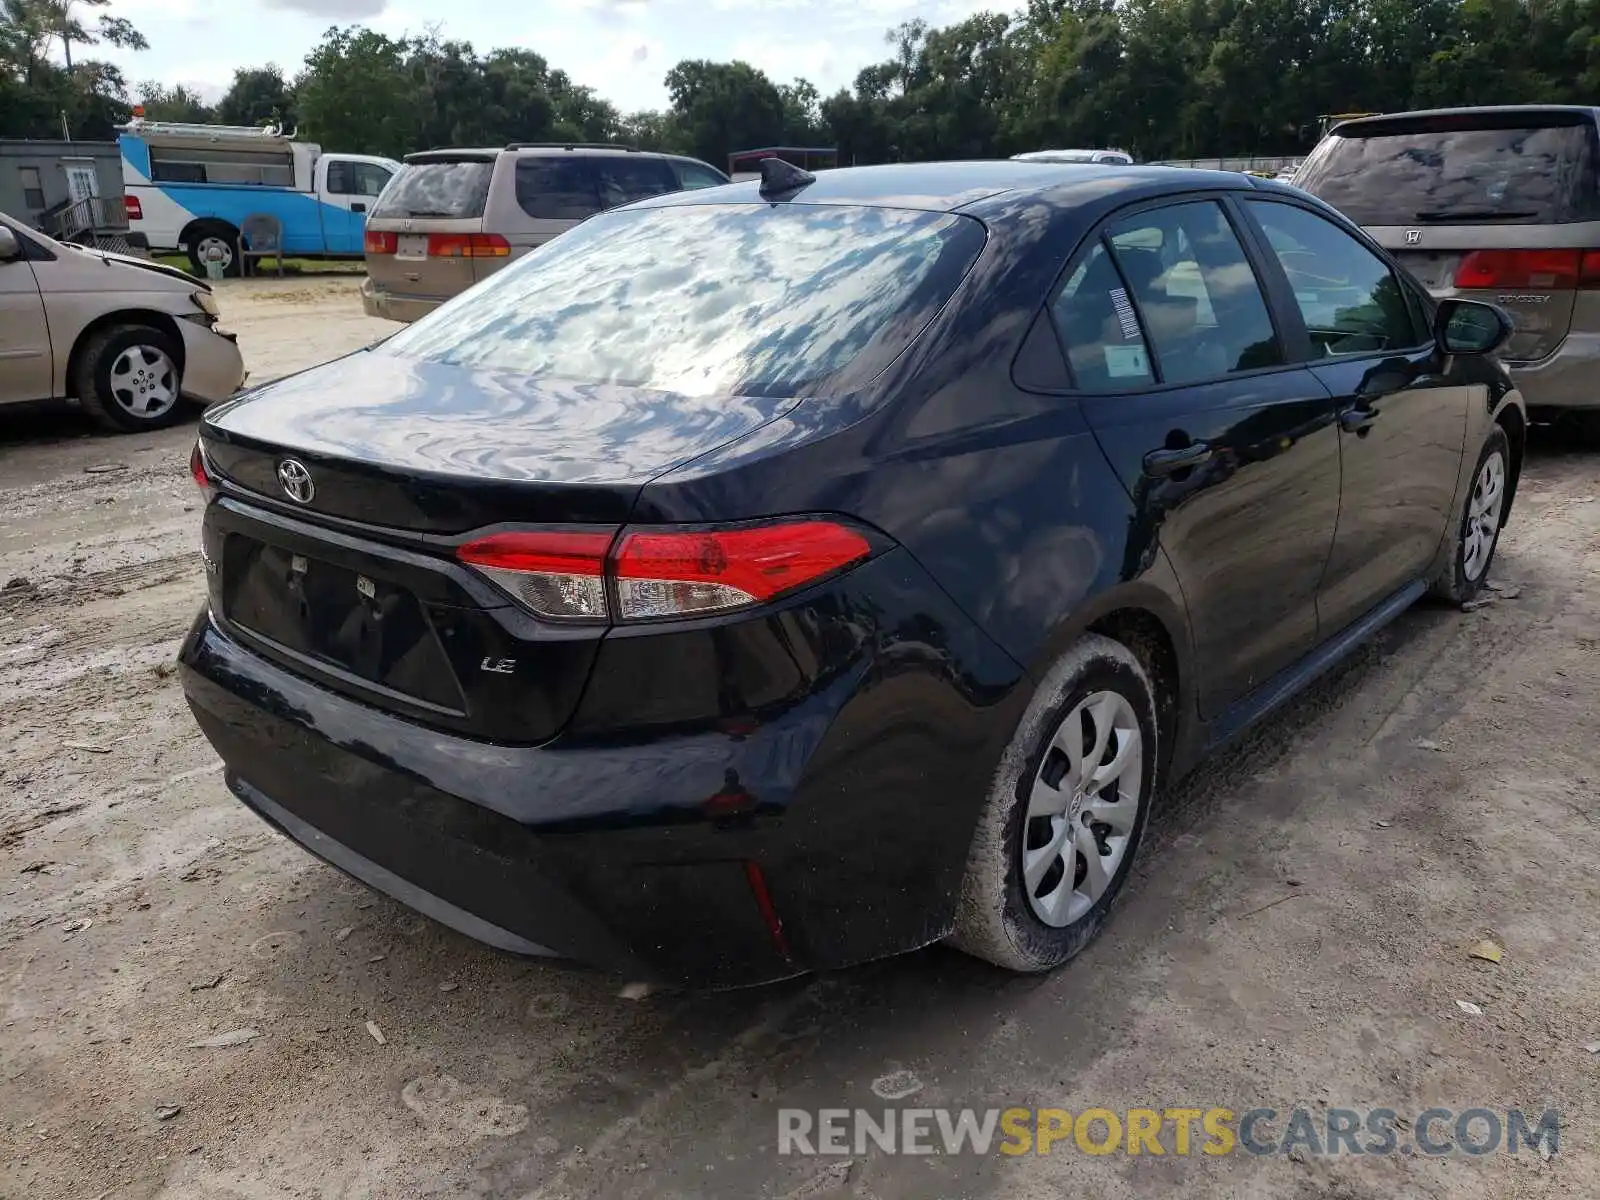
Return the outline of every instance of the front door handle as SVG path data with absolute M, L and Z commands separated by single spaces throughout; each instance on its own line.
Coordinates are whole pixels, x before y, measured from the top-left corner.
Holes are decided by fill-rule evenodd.
M 367 205 L 363 202 L 355 202 L 351 204 L 350 211 L 354 213 L 365 213 L 367 210 Z
M 1143 460 L 1146 473 L 1155 477 L 1166 477 L 1180 471 L 1192 468 L 1208 462 L 1212 456 L 1212 449 L 1205 442 L 1194 442 L 1183 448 L 1154 450 L 1147 453 Z
M 1338 418 L 1341 429 L 1347 432 L 1365 435 L 1381 413 L 1376 409 L 1364 406 L 1355 406 L 1341 411 Z

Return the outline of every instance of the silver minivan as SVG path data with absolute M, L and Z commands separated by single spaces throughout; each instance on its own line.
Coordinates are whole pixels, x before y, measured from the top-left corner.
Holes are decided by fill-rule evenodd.
M 1434 295 L 1488 300 L 1508 310 L 1517 330 L 1503 354 L 1533 416 L 1570 421 L 1600 440 L 1600 110 L 1586 106 L 1524 105 L 1405 112 L 1347 120 L 1333 127 L 1296 174 L 1293 184 L 1337 207 L 1393 253 Z
M 435 150 L 409 155 L 375 204 L 366 225 L 365 250 L 368 277 L 361 291 L 367 315 L 408 322 L 417 319 L 513 260 L 598 212 L 650 196 L 726 184 L 726 175 L 700 160 L 606 144 L 562 143 L 515 143 L 504 148 Z

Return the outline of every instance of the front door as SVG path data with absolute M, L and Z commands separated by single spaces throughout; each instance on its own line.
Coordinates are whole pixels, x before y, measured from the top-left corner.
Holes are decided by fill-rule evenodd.
M 1339 460 L 1333 401 L 1309 369 L 1290 365 L 1251 263 L 1222 204 L 1211 200 L 1147 208 L 1113 223 L 1070 274 L 1052 306 L 1078 389 L 1087 393 L 1082 410 L 1136 506 L 1133 554 L 1165 553 L 1179 581 L 1190 617 L 1201 709 L 1208 717 L 1222 712 L 1316 646 L 1319 635 L 1315 599 L 1334 533 L 1339 505 Z
M 1446 375 L 1419 301 L 1383 259 L 1328 218 L 1289 203 L 1254 199 L 1244 207 L 1255 218 L 1284 273 L 1308 336 L 1310 369 L 1334 397 L 1340 428 L 1343 486 L 1338 526 L 1318 602 L 1324 634 L 1333 635 L 1399 590 L 1422 579 L 1438 552 L 1452 513 L 1473 387 Z
M 44 307 L 39 289 L 29 262 L 21 258 L 0 262 L 0 404 L 49 398 L 53 393 L 51 345 Z
M 82 202 L 99 195 L 97 172 L 92 162 L 66 162 L 64 168 L 69 194 L 74 203 Z
M 325 249 L 330 254 L 357 255 L 362 253 L 367 215 L 391 177 L 391 171 L 383 165 L 359 160 L 328 157 L 320 164 L 325 173 L 321 201 Z

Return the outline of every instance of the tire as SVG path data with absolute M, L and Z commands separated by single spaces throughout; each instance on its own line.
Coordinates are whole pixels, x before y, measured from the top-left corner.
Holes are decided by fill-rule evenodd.
M 185 416 L 185 406 L 181 398 L 181 356 L 170 335 L 153 326 L 136 324 L 111 325 L 92 334 L 80 349 L 74 369 L 74 391 L 86 413 L 105 430 L 121 433 L 148 431 L 173 425 Z
M 1505 517 L 1511 477 L 1511 460 L 1508 437 L 1497 424 L 1489 434 L 1473 468 L 1468 489 L 1452 531 L 1448 558 L 1430 587 L 1431 594 L 1452 604 L 1463 604 L 1477 597 L 1486 583 Z M 1488 503 L 1492 510 L 1492 529 L 1483 524 L 1488 511 L 1474 512 L 1486 506 L 1486 472 L 1493 474 L 1489 464 L 1498 458 L 1499 495 Z
M 239 247 L 239 231 L 224 222 L 213 221 L 199 223 L 191 231 L 186 241 L 187 251 L 192 267 L 192 273 L 198 278 L 205 279 L 207 275 L 203 249 L 208 242 L 220 242 L 228 250 L 223 274 L 228 277 L 236 277 L 240 274 Z
M 1157 783 L 1158 728 L 1154 690 L 1141 661 L 1124 645 L 1100 635 L 1086 635 L 1062 656 L 1040 684 L 998 766 L 972 842 L 950 943 L 967 953 L 1013 971 L 1033 973 L 1051 970 L 1077 955 L 1099 933 L 1136 857 Z M 1124 762 L 1114 807 L 1105 804 L 1113 789 L 1086 795 L 1075 785 L 1077 773 L 1067 752 L 1073 744 L 1072 717 L 1082 731 L 1082 769 L 1088 770 L 1096 747 L 1104 746 L 1098 760 L 1115 766 L 1119 751 Z M 1090 820 L 1087 806 L 1096 803 L 1104 816 L 1131 802 L 1135 805 L 1122 833 Z M 1095 895 L 1082 844 L 1094 845 L 1103 873 L 1103 889 Z M 1051 864 L 1052 848 L 1064 836 L 1071 849 L 1075 886 L 1068 887 L 1066 846 Z M 1023 855 L 1045 864 L 1030 888 Z M 1028 816 L 1030 805 L 1039 810 L 1063 806 L 1061 816 Z M 1106 848 L 1111 848 L 1115 859 L 1106 870 Z

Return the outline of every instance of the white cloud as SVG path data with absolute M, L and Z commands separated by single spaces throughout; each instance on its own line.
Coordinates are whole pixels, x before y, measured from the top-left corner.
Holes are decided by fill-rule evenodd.
M 268 8 L 284 10 L 335 21 L 348 21 L 371 18 L 383 14 L 387 0 L 262 0 Z

